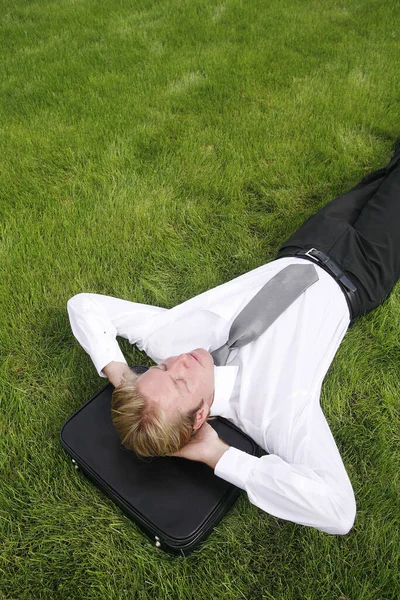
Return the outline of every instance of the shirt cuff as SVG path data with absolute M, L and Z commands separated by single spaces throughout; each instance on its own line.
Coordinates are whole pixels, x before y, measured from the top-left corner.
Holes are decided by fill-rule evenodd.
M 92 352 L 91 358 L 96 369 L 100 377 L 106 377 L 102 369 L 111 362 L 121 362 L 127 364 L 126 360 L 122 352 L 119 347 L 115 348 L 109 348 L 102 349 L 98 352 Z
M 255 456 L 246 453 L 231 446 L 222 456 L 216 465 L 214 471 L 216 475 L 241 489 L 246 490 L 246 482 L 251 472 L 258 464 L 259 458 Z

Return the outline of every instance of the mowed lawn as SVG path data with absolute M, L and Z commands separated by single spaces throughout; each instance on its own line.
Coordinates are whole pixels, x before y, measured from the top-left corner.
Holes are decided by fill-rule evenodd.
M 127 517 L 76 471 L 59 443 L 59 430 L 66 419 L 104 384 L 71 333 L 65 307 L 69 297 L 83 290 L 169 307 L 272 259 L 280 243 L 309 215 L 389 159 L 393 142 L 400 134 L 400 8 L 395 0 L 0 0 L 0 537 L 0 600 L 131 600 L 399 600 L 400 538 L 400 286 L 380 309 L 357 322 L 347 334 L 324 383 L 321 402 L 354 487 L 358 509 L 355 525 L 347 536 L 334 536 L 272 517 L 251 505 L 244 494 L 206 542 L 189 557 L 174 557 L 157 550 Z M 129 362 L 142 364 L 147 358 L 123 344 Z

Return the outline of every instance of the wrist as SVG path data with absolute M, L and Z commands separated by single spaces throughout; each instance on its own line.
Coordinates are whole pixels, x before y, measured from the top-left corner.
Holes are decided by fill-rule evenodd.
M 124 375 L 130 372 L 129 366 L 125 363 L 121 362 L 112 361 L 105 366 L 102 370 L 114 387 L 118 387 L 120 384 Z
M 206 462 L 207 465 L 214 469 L 219 461 L 223 455 L 230 447 L 229 445 L 224 442 L 219 438 L 218 438 L 210 450 L 210 454 Z

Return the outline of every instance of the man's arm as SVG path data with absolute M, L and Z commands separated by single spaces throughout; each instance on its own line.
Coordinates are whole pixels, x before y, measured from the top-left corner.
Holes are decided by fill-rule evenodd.
M 124 369 L 128 369 L 125 359 L 116 340 L 116 335 L 128 339 L 131 344 L 140 343 L 141 339 L 140 329 L 154 317 L 166 310 L 162 308 L 141 304 L 102 295 L 81 293 L 75 296 L 69 300 L 67 306 L 71 327 L 74 335 L 82 347 L 90 356 L 100 376 L 107 376 L 114 385 L 118 385 Z M 107 375 L 104 369 L 108 365 Z
M 297 437 L 306 458 L 303 463 L 289 462 L 274 453 L 260 458 L 226 445 L 209 424 L 205 423 L 193 439 L 175 455 L 192 460 L 203 462 L 215 470 L 215 474 L 246 491 L 250 502 L 266 512 L 280 518 L 304 525 L 314 527 L 330 534 L 347 534 L 353 524 L 356 508 L 353 490 L 328 426 L 319 406 L 314 421 L 316 426 L 312 442 L 308 445 L 308 439 Z

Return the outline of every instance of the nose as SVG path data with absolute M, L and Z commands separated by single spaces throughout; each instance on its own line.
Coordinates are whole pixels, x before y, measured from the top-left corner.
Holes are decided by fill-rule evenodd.
M 171 366 L 170 369 L 173 373 L 174 374 L 179 375 L 177 374 L 182 374 L 184 372 L 190 367 L 189 363 L 190 359 L 187 354 L 181 354 L 175 358 L 175 360 Z

